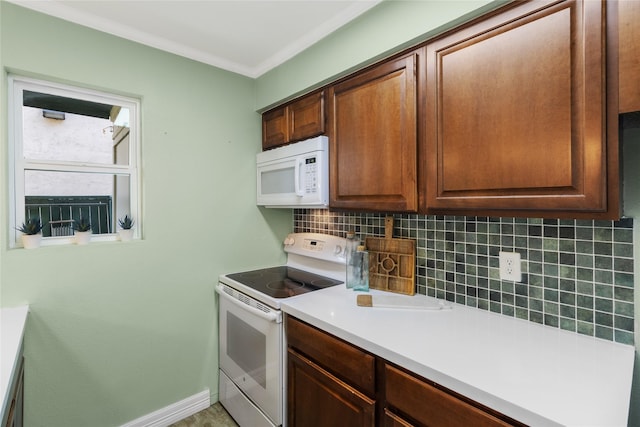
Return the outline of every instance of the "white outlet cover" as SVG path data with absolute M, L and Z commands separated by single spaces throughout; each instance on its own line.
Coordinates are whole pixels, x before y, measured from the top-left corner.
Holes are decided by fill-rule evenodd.
M 508 280 L 518 282 L 522 281 L 521 266 L 521 258 L 519 253 L 515 252 L 509 252 L 499 251 L 499 258 L 500 280 Z

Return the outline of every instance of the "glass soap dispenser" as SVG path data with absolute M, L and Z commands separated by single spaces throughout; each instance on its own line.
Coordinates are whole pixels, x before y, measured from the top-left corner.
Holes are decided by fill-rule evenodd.
M 357 249 L 361 242 L 357 239 L 354 231 L 348 231 L 346 237 L 346 252 L 345 256 L 346 262 L 346 287 L 350 289 L 354 287 L 355 270 L 355 256 Z
M 365 246 L 359 244 L 354 255 L 354 264 L 352 282 L 354 291 L 362 291 L 369 292 L 369 256 L 368 251 L 365 250 Z M 349 278 L 347 278 L 347 282 L 349 283 Z

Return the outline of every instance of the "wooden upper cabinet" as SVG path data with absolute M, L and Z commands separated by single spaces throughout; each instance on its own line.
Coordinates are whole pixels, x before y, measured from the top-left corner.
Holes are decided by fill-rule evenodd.
M 328 101 L 330 156 L 330 204 L 331 208 L 383 211 L 417 211 L 417 113 L 418 91 L 417 76 L 423 56 L 423 49 L 385 62 L 328 88 Z
M 325 134 L 325 118 L 324 91 L 318 91 L 303 97 L 283 106 L 278 107 L 263 114 L 262 119 L 262 125 L 263 129 L 262 133 L 263 139 L 262 145 L 264 150 L 320 135 Z
M 618 5 L 619 47 L 619 109 L 620 113 L 624 113 L 636 111 L 640 111 L 640 1 L 634 0 L 619 0 Z
M 288 107 L 290 138 L 291 141 L 297 141 L 319 135 L 325 133 L 325 119 L 324 92 L 316 92 L 291 103 Z
M 288 117 L 285 106 L 268 112 L 267 112 L 262 115 L 262 146 L 264 150 L 286 144 L 289 140 L 289 132 Z
M 607 145 L 605 74 L 604 3 L 599 1 L 517 2 L 512 6 L 427 45 L 427 78 L 426 143 L 421 152 L 421 164 L 427 165 L 420 180 L 427 192 L 421 199 L 421 211 L 431 213 L 452 212 L 477 215 L 619 218 L 619 190 L 617 132 Z

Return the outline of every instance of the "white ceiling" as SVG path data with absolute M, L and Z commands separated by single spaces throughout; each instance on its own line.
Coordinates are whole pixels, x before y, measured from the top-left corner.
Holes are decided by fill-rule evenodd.
M 374 6 L 382 0 L 70 0 L 6 0 L 18 5 L 205 63 L 234 72 L 255 78 L 284 62 Z

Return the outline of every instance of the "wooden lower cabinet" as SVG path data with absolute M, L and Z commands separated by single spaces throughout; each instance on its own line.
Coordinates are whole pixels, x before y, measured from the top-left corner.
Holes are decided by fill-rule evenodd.
M 20 367 L 16 377 L 9 405 L 8 414 L 5 426 L 8 427 L 23 427 L 23 416 L 24 394 L 24 358 L 21 358 Z
M 375 356 L 368 353 L 346 342 L 294 318 L 287 316 L 285 325 L 286 329 L 288 350 L 287 359 L 287 418 L 289 427 L 302 427 L 367 426 L 372 427 L 376 425 L 375 375 Z
M 286 321 L 287 341 L 287 418 L 289 427 L 348 427 L 369 426 L 392 427 L 488 427 L 525 426 L 500 413 L 395 366 L 382 359 L 310 325 L 287 315 Z
M 375 426 L 375 400 L 371 399 L 310 360 L 289 349 L 288 358 L 288 425 L 292 427 L 333 427 L 337 425 L 346 426 Z

